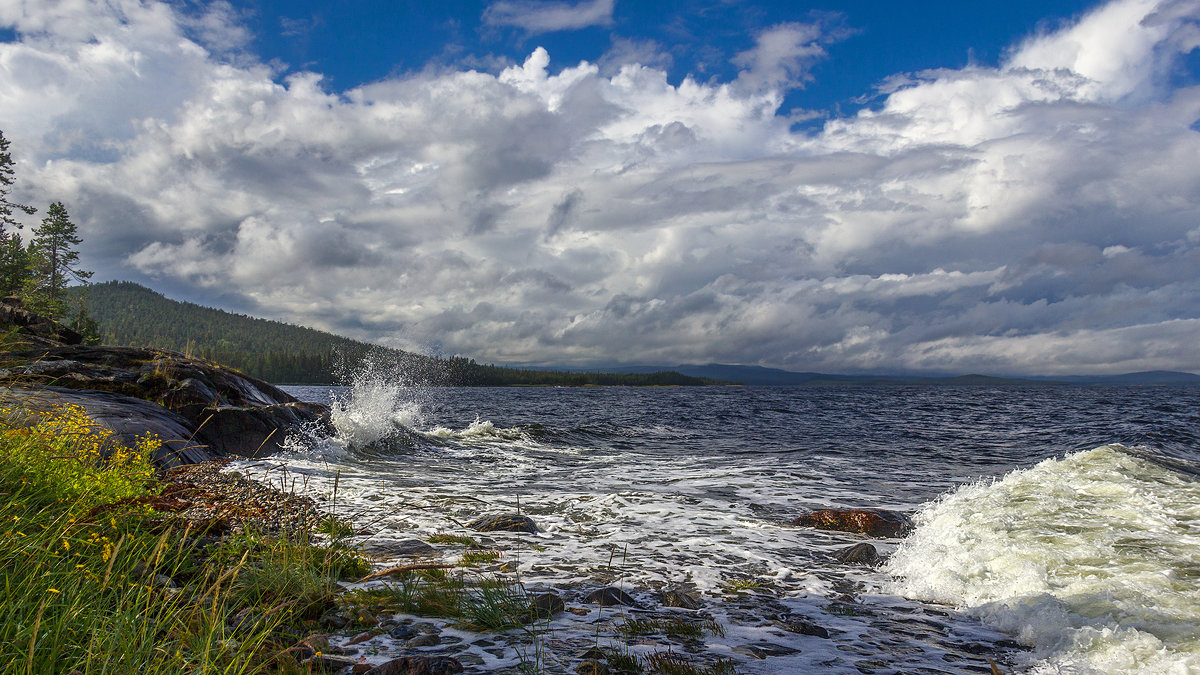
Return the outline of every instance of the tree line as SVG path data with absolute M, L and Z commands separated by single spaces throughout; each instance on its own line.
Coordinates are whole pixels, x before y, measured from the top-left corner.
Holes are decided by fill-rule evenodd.
M 35 207 L 10 200 L 9 193 L 15 183 L 15 168 L 10 149 L 10 143 L 0 130 L 0 297 L 18 297 L 30 311 L 60 320 L 81 334 L 90 342 L 99 341 L 98 326 L 88 315 L 82 294 L 68 292 L 70 282 L 86 284 L 92 273 L 80 267 L 77 246 L 82 242 L 64 204 L 60 200 L 51 203 L 39 225 L 33 227 L 28 243 L 16 232 L 24 227 L 17 219 L 17 213 L 32 215 L 38 211 Z
M 300 326 L 243 315 L 170 299 L 136 283 L 115 281 L 88 286 L 88 308 L 98 322 L 105 343 L 155 347 L 206 358 L 278 384 L 346 384 L 364 361 L 385 372 L 393 372 L 410 384 L 444 386 L 500 386 L 521 385 L 564 386 L 608 385 L 652 386 L 709 384 L 713 381 L 667 372 L 643 374 L 624 374 L 530 370 L 481 364 L 462 356 L 439 358 L 374 345 Z

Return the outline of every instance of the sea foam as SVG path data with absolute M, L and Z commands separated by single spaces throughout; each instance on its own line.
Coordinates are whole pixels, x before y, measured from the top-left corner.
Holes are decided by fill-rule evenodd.
M 1132 455 L 1121 445 L 1109 445 L 1013 472 L 1002 479 L 964 486 L 924 508 L 916 517 L 918 527 L 889 560 L 887 570 L 896 578 L 895 591 L 912 599 L 956 605 L 1032 648 L 1027 665 L 1032 673 L 1200 673 L 1200 595 L 1195 588 L 1200 575 L 1200 482 Z

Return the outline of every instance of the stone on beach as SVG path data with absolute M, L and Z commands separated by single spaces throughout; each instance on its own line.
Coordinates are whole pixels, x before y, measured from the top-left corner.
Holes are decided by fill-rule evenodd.
M 865 534 L 876 537 L 899 537 L 907 533 L 912 527 L 910 519 L 902 513 L 879 509 L 827 509 L 813 512 L 801 516 L 792 521 L 792 526 L 806 526 L 824 530 L 830 530 Z

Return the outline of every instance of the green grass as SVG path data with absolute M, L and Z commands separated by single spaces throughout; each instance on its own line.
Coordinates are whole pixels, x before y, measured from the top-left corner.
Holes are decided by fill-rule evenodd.
M 499 551 L 495 550 L 479 551 L 481 550 L 468 550 L 463 553 L 457 565 L 464 567 L 471 567 L 483 564 L 494 562 L 500 559 L 502 555 Z
M 668 650 L 652 652 L 643 658 L 649 672 L 665 675 L 736 675 L 737 671 L 733 663 L 723 659 L 718 659 L 710 664 L 699 663 Z
M 330 604 L 338 576 L 354 576 L 367 568 L 352 550 L 312 546 L 305 535 L 291 540 L 243 534 L 215 547 L 202 544 L 197 532 L 154 512 L 155 498 L 162 488 L 150 459 L 158 441 L 146 438 L 135 448 L 123 447 L 76 408 L 59 408 L 42 414 L 0 405 L 0 602 L 5 616 L 0 625 L 0 674 L 125 673 L 291 673 L 300 670 L 293 657 L 279 654 L 295 640 L 279 632 L 281 628 L 302 625 Z M 253 620 L 230 621 L 236 614 Z
M 681 618 L 656 618 L 638 619 L 627 616 L 622 623 L 616 626 L 616 631 L 629 637 L 652 635 L 664 635 L 669 637 L 697 639 L 702 638 L 705 633 L 717 636 L 724 637 L 725 633 L 723 626 L 719 623 L 712 619 L 706 619 L 696 622 Z
M 443 533 L 438 533 L 428 536 L 427 542 L 433 544 L 455 544 L 464 546 L 470 548 L 479 549 L 484 548 L 476 540 L 469 536 Z
M 378 588 L 353 590 L 343 594 L 341 601 L 348 605 L 362 607 L 375 612 L 401 612 L 422 616 L 454 619 L 462 628 L 479 631 L 501 631 L 525 626 L 525 619 L 530 615 L 530 599 L 520 583 L 507 577 L 470 575 L 463 573 L 448 574 L 443 570 L 423 570 L 410 573 L 397 582 Z

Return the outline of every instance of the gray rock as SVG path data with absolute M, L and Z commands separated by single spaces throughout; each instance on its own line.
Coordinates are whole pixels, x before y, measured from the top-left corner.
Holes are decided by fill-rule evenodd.
M 565 604 L 561 597 L 551 592 L 538 595 L 533 598 L 530 607 L 528 621 L 533 622 L 546 619 L 565 610 Z
M 500 531 L 529 533 L 534 534 L 538 532 L 538 528 L 532 519 L 526 516 L 515 514 L 492 514 L 480 518 L 468 523 L 468 527 L 474 530 L 482 532 L 493 532 Z
M 880 564 L 881 560 L 876 548 L 872 545 L 867 543 L 862 543 L 839 550 L 833 554 L 835 559 L 842 563 L 851 564 L 859 564 L 873 566 Z
M 789 632 L 829 639 L 829 634 L 827 630 L 803 617 L 789 616 L 782 619 L 776 624 Z
M 667 589 L 662 592 L 660 600 L 662 605 L 666 607 L 674 607 L 692 610 L 700 609 L 702 605 L 699 601 L 692 596 L 682 591 L 671 589 Z
M 620 589 L 615 587 L 608 587 L 591 592 L 585 596 L 584 602 L 591 604 L 598 604 L 602 606 L 628 606 L 638 608 L 642 607 L 636 600 Z
M 31 412 L 49 410 L 56 406 L 67 405 L 79 406 L 97 424 L 113 433 L 115 443 L 128 446 L 137 444 L 139 436 L 151 434 L 164 441 L 154 457 L 156 464 L 168 469 L 218 458 L 206 446 L 192 440 L 196 434 L 195 424 L 160 405 L 124 395 L 102 391 L 81 391 L 55 386 L 34 387 L 14 387 L 0 390 L 0 400 L 10 407 L 17 407 Z M 21 420 L 11 420 L 19 424 Z
M 426 657 L 422 656 L 405 656 L 385 663 L 368 670 L 365 675 L 452 675 L 463 672 L 464 668 L 461 662 L 456 658 L 441 656 Z
M 757 659 L 765 659 L 767 656 L 766 652 L 760 648 L 752 645 L 740 645 L 732 648 L 732 652 Z
M 275 386 L 212 362 L 165 350 L 127 347 L 97 347 L 76 345 L 7 353 L 7 357 L 23 364 L 9 368 L 5 379 L 23 387 L 33 383 L 73 389 L 109 392 L 158 404 L 192 423 L 186 435 L 160 437 L 187 444 L 207 446 L 206 452 L 213 457 L 231 455 L 260 456 L 278 451 L 290 430 L 301 427 L 319 428 L 328 424 L 328 407 L 317 404 L 301 402 Z
M 436 547 L 418 539 L 407 539 L 402 541 L 392 542 L 386 542 L 364 549 L 368 554 L 382 556 L 420 556 L 435 555 L 439 552 Z
M 418 634 L 417 631 L 410 626 L 406 625 L 397 625 L 389 631 L 389 635 L 393 638 L 407 640 Z
M 435 646 L 441 644 L 441 639 L 437 634 L 429 633 L 422 633 L 408 640 L 405 645 L 409 649 L 424 647 Z

